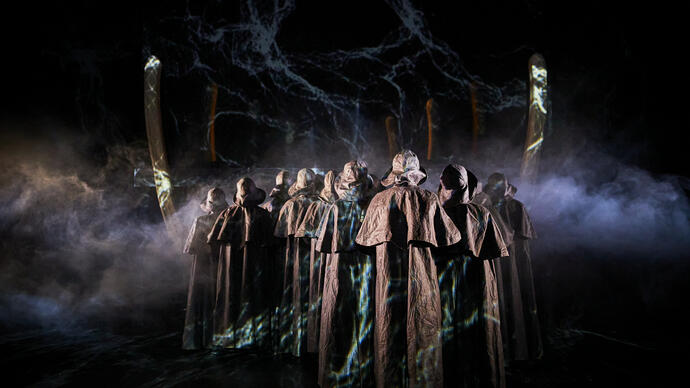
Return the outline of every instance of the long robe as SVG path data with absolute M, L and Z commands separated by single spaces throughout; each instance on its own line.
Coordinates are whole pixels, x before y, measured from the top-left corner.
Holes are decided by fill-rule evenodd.
M 327 253 L 323 252 L 319 252 L 314 244 L 314 251 L 310 253 L 309 272 L 309 310 L 307 314 L 307 351 L 311 353 L 318 353 L 321 310 L 321 302 L 323 290 L 325 269 L 325 264 L 327 260 Z M 333 202 L 333 198 L 325 198 L 321 195 L 318 200 L 310 204 L 300 225 L 297 230 L 296 235 L 314 239 L 318 238 L 317 231 L 324 214 Z
M 374 322 L 373 300 L 374 270 L 372 257 L 356 248 L 355 238 L 366 212 L 366 203 L 358 202 L 358 198 L 338 199 L 325 213 L 319 231 L 316 249 L 322 252 L 329 252 L 326 263 L 320 327 L 318 383 L 322 388 L 331 387 L 368 387 L 374 384 L 373 326 Z
M 497 211 L 512 234 L 512 241 L 509 247 L 510 257 L 498 259 L 497 273 L 502 321 L 503 338 L 506 358 L 510 360 L 524 360 L 540 358 L 543 352 L 543 348 L 538 317 L 530 253 L 528 240 L 536 237 L 530 218 L 523 204 L 519 201 L 506 196 L 494 206 Z
M 213 311 L 215 304 L 216 281 L 219 243 L 207 244 L 207 236 L 218 214 L 214 212 L 197 217 L 193 224 L 188 235 L 183 252 L 194 256 L 190 270 L 190 278 L 187 299 L 187 303 L 183 336 L 183 349 L 196 349 L 207 348 L 212 345 L 213 331 Z
M 269 200 L 260 206 L 269 212 L 275 224 L 278 218 L 283 205 L 290 199 L 288 192 L 289 186 L 284 183 L 275 186 L 269 194 Z M 284 269 L 284 264 L 286 245 L 285 239 L 277 239 L 271 250 L 270 254 L 273 259 L 273 276 L 269 284 L 276 284 L 281 285 L 285 276 Z M 278 345 L 280 341 L 280 330 L 278 330 L 280 319 L 280 306 L 282 291 L 282 287 L 272 287 L 273 291 L 273 310 L 271 326 L 275 330 L 272 330 L 273 337 L 272 344 L 275 352 L 278 352 Z
M 209 236 L 209 241 L 217 241 L 221 243 L 219 264 L 217 270 L 217 289 L 214 325 L 214 342 L 219 346 L 236 348 L 253 347 L 269 348 L 271 340 L 271 318 L 273 304 L 271 290 L 271 282 L 273 266 L 270 247 L 273 243 L 272 231 L 273 223 L 269 213 L 255 204 L 244 206 L 233 204 L 220 214 Z
M 448 249 L 438 251 L 437 263 L 439 272 L 439 281 L 444 315 L 443 320 L 443 356 L 446 387 L 505 387 L 503 348 L 501 334 L 498 292 L 493 259 L 508 255 L 508 250 L 489 210 L 483 206 L 455 201 L 449 201 L 444 204 L 444 209 L 462 233 L 462 243 Z
M 374 196 L 355 242 L 366 247 L 375 247 L 376 253 L 375 335 L 375 378 L 377 387 L 397 387 L 406 385 L 417 386 L 439 387 L 443 385 L 442 351 L 441 342 L 442 316 L 437 270 L 429 247 L 449 246 L 460 241 L 461 234 L 442 209 L 437 195 L 413 185 L 397 184 Z
M 281 210 L 275 226 L 274 236 L 285 239 L 284 261 L 281 270 L 283 274 L 281 299 L 279 311 L 279 329 L 280 336 L 277 346 L 277 351 L 291 354 L 298 356 L 307 351 L 307 327 L 309 307 L 310 273 L 310 264 L 314 262 L 316 253 L 315 248 L 316 240 L 298 230 L 304 221 L 305 214 L 310 204 L 318 200 L 318 195 L 311 193 L 299 193 L 285 203 Z

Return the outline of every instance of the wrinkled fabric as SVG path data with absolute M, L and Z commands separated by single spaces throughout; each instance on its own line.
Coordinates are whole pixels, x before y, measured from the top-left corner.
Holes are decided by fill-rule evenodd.
M 269 201 L 261 205 L 261 207 L 267 210 L 271 215 L 274 220 L 278 217 L 280 210 L 284 204 L 290 197 L 288 194 L 288 186 L 285 184 L 274 186 L 269 195 Z
M 318 183 L 316 175 L 311 169 L 305 169 L 301 169 L 298 173 L 297 178 L 293 185 L 289 188 L 288 193 L 290 197 L 294 197 L 303 194 L 311 195 L 317 193 L 322 189 L 318 187 Z
M 325 268 L 325 277 L 323 294 L 319 343 L 319 359 L 318 382 L 321 387 L 368 387 L 374 384 L 373 366 L 374 362 L 373 346 L 374 302 L 374 273 L 372 257 L 358 250 L 355 244 L 355 239 L 368 206 L 365 189 L 370 185 L 364 163 L 348 162 L 343 171 L 338 193 L 341 198 L 328 208 L 318 229 L 317 250 L 328 253 Z
M 269 212 L 274 220 L 276 220 L 282 207 L 287 200 L 289 200 L 290 196 L 288 192 L 289 189 L 288 184 L 289 173 L 283 169 L 276 177 L 276 184 L 269 194 L 269 201 L 260 206 Z
M 497 268 L 501 313 L 504 318 L 502 327 L 505 340 L 506 358 L 514 360 L 524 360 L 540 358 L 543 352 L 543 348 L 538 317 L 529 243 L 529 239 L 537 238 L 524 205 L 520 201 L 507 197 L 503 201 L 499 201 L 496 209 L 513 232 L 513 238 L 509 248 L 510 257 L 501 259 Z
M 374 354 L 373 350 L 374 310 L 374 270 L 372 256 L 355 251 L 350 252 L 328 254 L 326 265 L 319 343 L 319 359 L 318 380 L 320 387 L 369 387 L 374 385 Z
M 538 317 L 529 245 L 528 240 L 537 237 L 528 214 L 523 204 L 511 196 L 518 190 L 510 185 L 504 175 L 499 173 L 494 173 L 489 178 L 487 185 L 487 193 L 491 198 L 494 210 L 499 214 L 505 225 L 512 235 L 512 240 L 509 246 L 510 257 L 498 260 L 496 267 L 501 313 L 503 318 L 502 327 L 506 360 L 524 360 L 540 358 L 543 352 L 543 348 Z
M 310 253 L 309 270 L 309 309 L 307 315 L 307 352 L 314 353 L 318 352 L 321 309 L 321 300 L 322 296 L 325 272 L 325 265 L 327 258 L 327 254 L 317 252 L 313 249 Z M 324 186 L 319 195 L 318 200 L 314 201 L 310 203 L 295 234 L 301 237 L 307 237 L 313 239 L 318 237 L 317 230 L 324 214 L 326 210 L 337 198 L 334 188 L 336 173 L 331 170 L 326 175 L 324 179 Z
M 187 298 L 187 304 L 185 318 L 185 324 L 183 332 L 183 349 L 200 349 L 212 346 L 213 332 L 213 312 L 215 304 L 216 280 L 219 247 L 219 243 L 207 244 L 207 237 L 218 214 L 211 212 L 199 217 L 193 223 L 184 247 L 184 253 L 194 255 L 190 270 L 190 277 Z M 204 202 L 201 209 L 208 209 Z
M 443 315 L 443 357 L 446 386 L 461 387 L 505 387 L 503 348 L 500 326 L 499 300 L 493 259 L 509 255 L 499 230 L 495 225 L 488 209 L 471 202 L 477 183 L 475 176 L 463 167 L 453 164 L 444 169 L 439 188 L 439 193 L 444 209 L 462 234 L 461 244 L 448 248 L 434 250 L 437 265 Z
M 402 185 L 409 184 L 417 186 L 422 184 L 426 179 L 427 175 L 424 169 L 421 168 L 416 154 L 409 150 L 403 150 L 394 157 L 391 168 L 383 178 L 380 183 L 386 188 L 392 187 L 394 185 Z
M 289 189 L 289 172 L 285 170 L 281 170 L 276 176 L 274 188 L 270 192 L 268 201 L 260 206 L 267 210 L 270 214 L 275 223 L 279 216 L 281 208 L 290 198 L 288 191 Z M 283 239 L 277 239 L 269 254 L 273 257 L 273 266 L 274 270 L 271 284 L 281 285 L 285 275 L 283 265 L 286 247 L 286 241 Z M 273 291 L 273 311 L 271 324 L 273 337 L 272 339 L 273 351 L 278 352 L 278 345 L 280 341 L 279 321 L 280 313 L 280 303 L 282 292 L 281 287 L 271 287 Z
M 374 341 L 375 345 L 375 378 L 377 387 L 403 386 L 408 383 L 412 386 L 443 386 L 442 350 L 441 343 L 442 315 L 437 272 L 430 248 L 455 244 L 461 240 L 461 234 L 442 209 L 436 194 L 420 188 L 408 179 L 399 179 L 399 183 L 375 195 L 370 204 L 356 240 L 357 244 L 376 249 L 375 319 Z
M 219 346 L 235 348 L 256 347 L 269 348 L 271 344 L 271 319 L 273 303 L 271 289 L 265 285 L 272 283 L 273 263 L 269 253 L 273 240 L 272 234 L 273 222 L 268 211 L 259 207 L 265 193 L 243 178 L 239 182 L 234 204 L 230 206 L 220 214 L 208 236 L 208 242 L 216 241 L 221 244 L 217 272 L 217 289 L 214 316 L 214 343 Z
M 292 353 L 297 357 L 308 350 L 308 335 L 307 327 L 310 304 L 309 294 L 310 288 L 310 280 L 317 277 L 310 277 L 310 271 L 317 255 L 315 248 L 316 240 L 306 234 L 304 229 L 300 230 L 310 205 L 319 200 L 316 190 L 314 173 L 308 169 L 302 169 L 298 174 L 297 180 L 290 190 L 294 195 L 282 208 L 275 226 L 274 236 L 285 239 L 285 249 L 280 270 L 283 276 L 279 313 L 279 328 L 280 336 L 277 346 L 277 352 Z

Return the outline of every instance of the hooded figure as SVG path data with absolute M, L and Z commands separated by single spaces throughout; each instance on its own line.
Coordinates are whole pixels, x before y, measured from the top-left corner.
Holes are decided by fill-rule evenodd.
M 309 310 L 307 318 L 307 352 L 312 353 L 318 353 L 321 308 L 321 300 L 323 289 L 324 271 L 327 253 L 316 253 L 316 246 L 312 244 L 312 254 L 310 255 L 309 270 Z M 318 238 L 317 231 L 325 211 L 337 198 L 334 185 L 336 182 L 336 171 L 330 170 L 325 175 L 322 188 L 317 201 L 312 202 L 309 206 L 301 223 L 297 230 L 296 235 L 307 237 L 314 239 Z
M 529 240 L 537 237 L 523 203 L 511 197 L 517 190 L 511 188 L 503 174 L 495 173 L 489 177 L 486 190 L 491 200 L 492 206 L 502 219 L 508 234 L 512 237 L 509 247 L 509 257 L 497 260 L 501 264 L 496 267 L 502 322 L 502 330 L 506 360 L 521 360 L 536 359 L 541 357 L 543 349 L 538 318 L 529 246 Z
M 491 201 L 489 195 L 484 192 L 483 191 L 483 186 L 481 182 L 477 182 L 477 186 L 471 200 L 473 203 L 487 207 L 491 207 Z
M 388 188 L 373 197 L 356 240 L 357 244 L 367 247 L 375 247 L 376 254 L 375 317 L 374 348 L 376 385 L 381 388 L 391 386 L 405 386 L 408 379 L 411 386 L 439 387 L 443 385 L 442 351 L 441 342 L 442 315 L 437 272 L 430 248 L 451 245 L 461 241 L 461 234 L 443 210 L 436 194 L 418 187 L 426 178 L 426 174 L 420 169 L 418 158 L 412 151 L 404 150 L 395 156 L 390 173 L 382 181 L 383 186 Z
M 508 250 L 489 210 L 483 206 L 471 203 L 477 184 L 474 174 L 458 164 L 451 164 L 443 170 L 439 187 L 439 197 L 445 211 L 462 233 L 461 244 L 435 251 L 443 310 L 443 346 L 444 376 L 447 386 L 468 387 L 505 387 L 505 381 L 498 295 L 493 259 L 508 255 Z
M 215 304 L 216 276 L 217 272 L 219 243 L 207 244 L 207 236 L 219 213 L 228 206 L 225 198 L 225 194 L 221 189 L 213 187 L 209 190 L 205 199 L 199 207 L 207 214 L 197 217 L 191 228 L 184 247 L 184 253 L 194 255 L 191 267 L 186 310 L 185 325 L 183 333 L 183 349 L 197 349 L 206 348 L 212 346 L 213 328 L 213 311 Z
M 215 223 L 208 237 L 210 242 L 216 241 L 221 242 L 220 257 L 218 266 L 216 304 L 214 314 L 214 323 L 215 343 L 220 346 L 238 348 L 258 346 L 265 348 L 270 346 L 272 303 L 270 284 L 272 268 L 272 259 L 269 254 L 273 239 L 271 233 L 273 222 L 267 210 L 259 207 L 265 197 L 265 192 L 257 187 L 250 178 L 244 177 L 237 182 L 234 203 L 221 213 Z
M 317 250 L 328 253 L 325 265 L 325 276 L 322 303 L 319 351 L 318 383 L 322 388 L 351 386 L 368 387 L 374 385 L 373 366 L 373 334 L 374 314 L 373 310 L 374 286 L 372 257 L 357 249 L 355 239 L 365 215 L 373 182 L 367 174 L 367 164 L 362 161 L 349 161 L 344 167 L 335 189 L 339 198 L 326 211 L 318 231 Z
M 260 206 L 270 212 L 270 214 L 275 223 L 284 204 L 291 197 L 288 193 L 289 187 L 289 172 L 285 170 L 281 170 L 277 175 L 275 179 L 275 186 L 269 194 L 270 199 L 265 203 Z M 281 285 L 284 277 L 283 268 L 281 264 L 284 260 L 285 250 L 285 240 L 277 240 L 270 254 L 273 258 L 273 278 L 270 284 L 276 284 Z M 274 287 L 272 297 L 273 301 L 272 328 L 272 333 L 274 337 L 272 341 L 276 347 L 280 339 L 280 333 L 277 329 L 279 325 L 279 309 L 282 292 L 281 287 Z
M 316 189 L 315 174 L 311 169 L 301 169 L 298 174 L 297 179 L 289 190 L 290 198 L 282 207 L 275 226 L 274 235 L 281 238 L 285 238 L 285 249 L 281 272 L 285 275 L 282 280 L 282 292 L 279 313 L 279 333 L 280 337 L 277 346 L 279 352 L 289 352 L 298 357 L 307 350 L 307 318 L 309 310 L 310 272 L 310 264 L 314 262 L 316 240 L 306 234 L 304 229 L 298 230 L 304 221 L 309 206 L 314 202 L 319 200 Z
M 280 210 L 284 204 L 290 197 L 288 193 L 288 188 L 289 172 L 285 170 L 281 170 L 277 175 L 275 181 L 275 187 L 271 191 L 269 195 L 269 201 L 260 206 L 267 210 L 271 215 L 274 220 L 278 217 Z

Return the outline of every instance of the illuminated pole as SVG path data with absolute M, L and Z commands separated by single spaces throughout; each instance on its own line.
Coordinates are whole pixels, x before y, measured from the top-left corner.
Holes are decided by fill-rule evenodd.
M 158 200 L 162 215 L 168 229 L 172 231 L 171 217 L 175 210 L 172 198 L 172 184 L 170 178 L 163 133 L 160 105 L 160 85 L 161 63 L 155 56 L 151 56 L 146 63 L 144 70 L 144 96 L 146 131 L 148 140 L 149 150 L 152 162 L 154 181 Z
M 391 159 L 398 153 L 398 149 L 395 132 L 395 119 L 392 115 L 385 118 L 385 125 L 386 129 L 389 148 L 389 155 Z
M 432 117 L 433 99 L 429 98 L 427 101 L 425 107 L 426 107 L 426 111 L 428 126 L 428 141 L 427 156 L 427 160 L 431 160 L 432 154 L 432 138 L 433 122 Z
M 216 161 L 215 138 L 215 117 L 216 107 L 218 92 L 218 87 L 216 83 L 211 84 L 211 98 L 209 118 L 209 134 L 208 132 L 209 140 L 209 148 L 211 161 L 214 162 Z
M 533 181 L 537 179 L 539 164 L 539 159 L 543 145 L 544 135 L 544 131 L 547 120 L 548 113 L 547 108 L 547 71 L 544 58 L 539 54 L 534 53 L 529 60 L 530 97 L 527 132 L 521 168 L 521 179 L 528 181 Z

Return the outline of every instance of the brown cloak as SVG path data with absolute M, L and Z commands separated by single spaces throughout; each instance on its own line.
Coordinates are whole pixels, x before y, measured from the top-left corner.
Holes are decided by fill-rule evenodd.
M 285 203 L 290 199 L 289 190 L 289 172 L 285 170 L 281 170 L 277 175 L 275 179 L 275 185 L 269 195 L 269 200 L 260 206 L 269 212 L 274 222 L 277 221 L 281 209 Z M 281 285 L 284 277 L 284 268 L 282 264 L 284 260 L 286 245 L 285 239 L 278 239 L 273 247 L 270 254 L 273 258 L 273 266 L 274 270 L 271 284 L 276 284 Z M 280 287 L 273 287 L 273 311 L 271 324 L 273 337 L 272 342 L 275 351 L 278 351 L 277 347 L 280 341 L 279 321 L 280 302 L 282 294 L 282 288 Z
M 270 285 L 273 266 L 270 250 L 273 240 L 271 233 L 273 222 L 268 211 L 259 207 L 265 196 L 263 190 L 256 188 L 250 178 L 243 178 L 237 183 L 238 191 L 235 195 L 235 202 L 220 214 L 209 236 L 209 241 L 219 241 L 221 245 L 217 279 L 217 291 L 214 324 L 214 341 L 218 346 L 237 348 L 257 346 L 270 347 L 271 334 L 272 295 Z
M 509 247 L 510 256 L 499 260 L 499 264 L 496 268 L 498 282 L 505 354 L 506 359 L 517 360 L 537 359 L 541 357 L 543 349 L 537 312 L 536 297 L 533 278 L 529 244 L 529 239 L 537 238 L 528 214 L 523 204 L 512 197 L 516 189 L 509 185 L 504 174 L 492 174 L 487 185 L 493 190 L 487 192 L 491 197 L 494 209 L 499 214 L 512 237 Z
M 454 164 L 444 168 L 439 189 L 439 196 L 446 212 L 461 232 L 463 239 L 461 244 L 436 251 L 436 260 L 439 272 L 439 281 L 443 311 L 443 346 L 444 376 L 447 386 L 468 387 L 505 387 L 503 348 L 501 335 L 498 293 L 493 259 L 508 255 L 508 250 L 488 208 L 470 202 L 473 196 L 477 181 L 476 177 L 462 166 Z
M 358 250 L 355 244 L 355 239 L 366 212 L 368 183 L 366 165 L 362 162 L 348 162 L 345 167 L 338 186 L 339 199 L 327 209 L 318 232 L 317 251 L 329 252 L 325 266 L 325 274 L 320 329 L 318 383 L 322 388 L 347 386 L 368 387 L 374 385 L 373 365 L 374 361 L 373 348 L 373 329 L 374 319 L 373 302 L 374 294 L 373 261 L 372 257 Z
M 276 177 L 276 184 L 269 194 L 269 200 L 260 206 L 270 212 L 273 219 L 276 220 L 283 205 L 291 197 L 288 193 L 289 188 L 288 183 L 289 173 L 283 169 Z
M 275 226 L 274 236 L 285 239 L 284 261 L 281 265 L 282 281 L 282 292 L 279 311 L 279 329 L 280 336 L 277 346 L 277 352 L 289 352 L 298 357 L 307 350 L 307 319 L 309 310 L 310 270 L 310 265 L 315 259 L 315 239 L 305 235 L 304 230 L 297 231 L 304 221 L 309 206 L 318 199 L 315 187 L 315 174 L 310 169 L 302 169 L 298 174 L 297 180 L 289 190 L 292 198 L 285 203 L 281 210 Z
M 206 348 L 212 346 L 213 326 L 213 310 L 215 305 L 216 279 L 219 247 L 219 243 L 207 244 L 207 236 L 220 211 L 227 207 L 224 192 L 218 188 L 212 188 L 208 192 L 205 200 L 201 203 L 200 207 L 206 214 L 197 218 L 190 229 L 183 252 L 195 256 L 191 265 L 184 330 L 183 334 L 183 349 L 195 349 Z
M 208 347 L 212 344 L 213 324 L 212 314 L 215 303 L 215 288 L 218 258 L 218 244 L 206 244 L 206 238 L 218 213 L 210 213 L 197 218 L 191 228 L 184 249 L 184 253 L 195 255 L 191 265 L 183 339 L 183 349 L 199 349 Z
M 441 342 L 442 315 L 437 272 L 430 248 L 455 244 L 461 240 L 461 234 L 442 209 L 436 194 L 417 187 L 425 178 L 415 154 L 410 151 L 403 151 L 396 155 L 390 175 L 382 180 L 383 185 L 391 187 L 374 196 L 369 206 L 361 228 L 355 241 L 358 245 L 376 248 L 375 323 L 374 341 L 375 345 L 375 379 L 378 387 L 403 386 L 409 381 L 410 386 L 432 386 L 439 387 L 443 385 L 442 351 Z
M 316 246 L 312 244 L 312 251 L 310 255 L 309 270 L 309 310 L 307 314 L 307 352 L 312 353 L 318 353 L 321 307 L 321 301 L 324 281 L 325 265 L 327 258 L 327 253 L 320 253 L 315 251 Z M 319 195 L 318 199 L 310 204 L 300 225 L 297 230 L 296 235 L 314 239 L 318 237 L 317 230 L 321 222 L 324 213 L 337 198 L 335 193 L 334 186 L 336 175 L 335 171 L 331 170 L 324 177 L 324 186 Z

